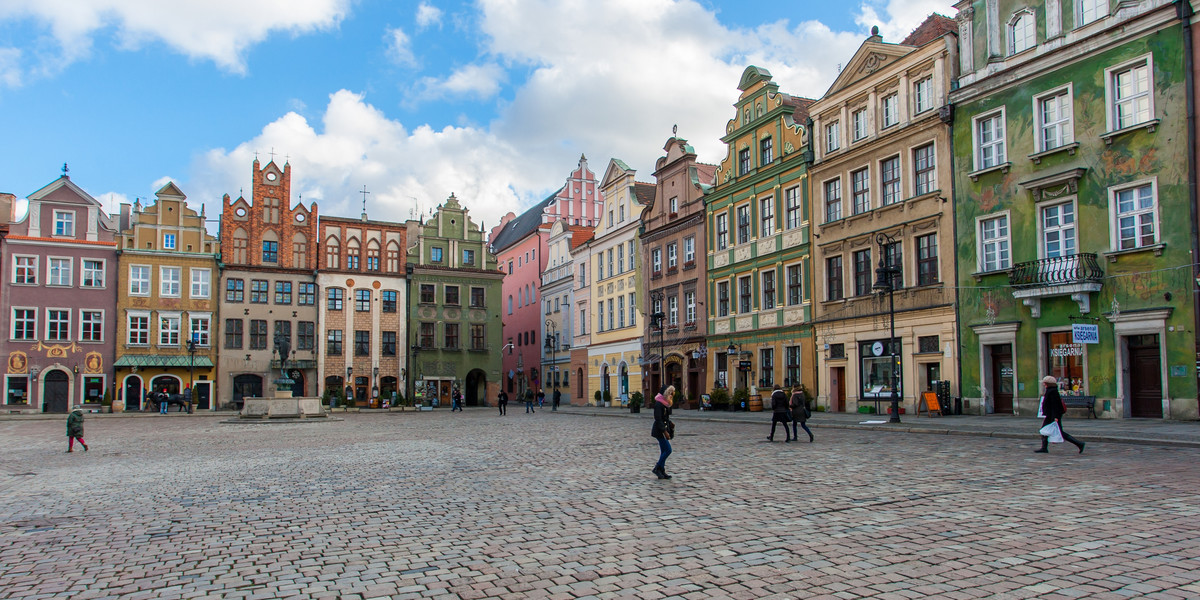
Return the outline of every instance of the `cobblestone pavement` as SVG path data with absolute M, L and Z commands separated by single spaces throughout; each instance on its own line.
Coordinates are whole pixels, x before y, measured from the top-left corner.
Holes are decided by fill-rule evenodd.
M 86 422 L 90 451 L 66 454 L 63 421 L 0 421 L 0 598 L 656 598 L 1200 598 L 1200 472 L 1195 467 L 1200 449 L 1091 442 L 1082 456 L 1069 446 L 1034 455 L 1032 440 L 816 429 L 817 443 L 767 443 L 762 424 L 682 421 L 666 482 L 649 473 L 658 452 L 645 419 L 606 419 L 544 411 L 498 417 L 489 409 L 469 409 L 464 413 L 349 414 L 334 423 L 226 425 L 213 418 L 96 419 Z

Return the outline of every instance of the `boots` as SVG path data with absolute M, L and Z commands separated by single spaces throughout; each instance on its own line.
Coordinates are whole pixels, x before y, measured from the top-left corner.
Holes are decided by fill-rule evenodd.
M 656 475 L 658 479 L 668 479 L 671 477 L 665 473 L 665 468 L 656 466 L 651 471 Z
M 1041 436 L 1041 447 L 1039 450 L 1035 450 L 1035 453 L 1048 453 L 1048 438 L 1045 436 Z

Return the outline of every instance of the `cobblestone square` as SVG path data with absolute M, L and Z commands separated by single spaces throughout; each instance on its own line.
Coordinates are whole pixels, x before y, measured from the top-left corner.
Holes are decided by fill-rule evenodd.
M 650 472 L 658 447 L 648 435 L 650 420 L 550 413 L 524 414 L 517 408 L 502 418 L 483 408 L 457 413 L 338 414 L 339 423 L 222 425 L 216 417 L 88 418 L 88 452 L 65 453 L 64 421 L 0 421 L 0 598 L 845 598 L 1200 598 L 1200 515 L 1196 449 L 1090 443 L 1084 455 L 1061 445 L 1040 456 L 1031 440 L 814 428 L 816 444 L 767 443 L 765 427 L 742 423 L 682 422 L 668 469 L 675 479 L 660 482 Z

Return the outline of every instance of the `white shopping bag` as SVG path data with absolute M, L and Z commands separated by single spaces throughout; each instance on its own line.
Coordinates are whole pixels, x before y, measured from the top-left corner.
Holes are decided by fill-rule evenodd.
M 1047 437 L 1050 443 L 1063 443 L 1064 441 L 1059 424 L 1056 421 L 1044 426 L 1040 430 L 1040 434 Z

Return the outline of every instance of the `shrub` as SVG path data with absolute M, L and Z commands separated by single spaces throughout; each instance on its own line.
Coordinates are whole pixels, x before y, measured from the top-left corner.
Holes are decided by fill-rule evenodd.
M 102 406 L 108 407 L 112 405 L 112 399 L 111 390 L 106 389 L 102 398 L 101 403 Z
M 735 389 L 733 396 L 733 403 L 738 408 L 748 408 L 749 396 L 749 390 L 743 387 Z
M 715 388 L 710 394 L 710 400 L 713 406 L 716 407 L 726 406 L 729 404 L 730 400 L 728 392 L 725 388 Z
M 594 400 L 598 403 L 601 401 L 602 395 L 600 390 L 596 390 L 594 394 Z
M 607 390 L 603 390 L 603 401 L 606 403 L 611 403 L 612 399 L 611 391 Z
M 644 396 L 640 391 L 636 391 L 631 394 L 630 399 L 630 403 L 635 406 L 642 407 L 644 402 Z

